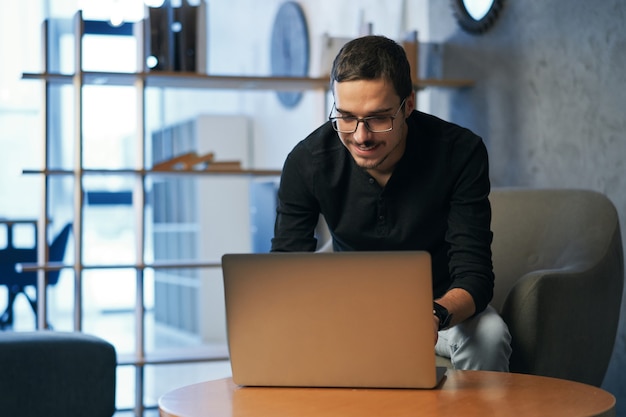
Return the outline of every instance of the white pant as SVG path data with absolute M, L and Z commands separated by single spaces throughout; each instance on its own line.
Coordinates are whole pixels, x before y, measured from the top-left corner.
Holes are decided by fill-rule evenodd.
M 450 358 L 455 369 L 470 370 L 487 370 L 509 372 L 509 360 L 512 350 L 510 345 L 511 337 L 507 326 L 494 308 L 489 305 L 483 312 L 451 328 L 440 331 L 435 350 L 437 355 Z

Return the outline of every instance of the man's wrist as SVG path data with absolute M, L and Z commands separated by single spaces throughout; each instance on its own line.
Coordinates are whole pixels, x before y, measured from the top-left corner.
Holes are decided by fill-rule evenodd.
M 449 327 L 452 320 L 452 314 L 444 307 L 437 302 L 433 302 L 433 313 L 439 320 L 439 330 L 443 330 Z

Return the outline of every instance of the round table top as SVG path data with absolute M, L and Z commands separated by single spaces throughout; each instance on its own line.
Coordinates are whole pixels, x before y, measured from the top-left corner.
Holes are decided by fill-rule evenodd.
M 510 415 L 518 417 L 527 416 L 586 416 L 615 416 L 615 398 L 604 390 L 585 384 L 553 378 L 511 373 L 448 370 L 445 378 L 437 388 L 431 390 L 409 389 L 295 388 L 257 387 L 241 387 L 234 384 L 231 378 L 194 384 L 171 391 L 159 399 L 160 417 L 175 417 L 296 416 L 303 417 L 312 416 L 361 417 L 386 415 L 396 417 L 421 415 L 436 416 L 496 416 Z

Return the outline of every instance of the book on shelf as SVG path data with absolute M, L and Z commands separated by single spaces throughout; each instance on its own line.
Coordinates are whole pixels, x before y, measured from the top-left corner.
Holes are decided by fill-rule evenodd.
M 191 5 L 187 0 L 183 0 L 179 7 L 173 7 L 170 1 L 166 1 L 161 7 L 149 7 L 145 25 L 146 31 L 145 36 L 146 70 L 153 71 L 173 71 L 207 73 L 207 40 L 208 32 L 207 28 L 208 10 L 207 3 L 203 0 L 197 5 Z
M 160 7 L 148 7 L 148 13 L 145 36 L 146 46 L 145 50 L 147 51 L 146 64 L 148 70 L 159 71 L 172 71 L 174 62 L 174 40 L 171 29 L 173 24 L 173 12 L 168 0 Z

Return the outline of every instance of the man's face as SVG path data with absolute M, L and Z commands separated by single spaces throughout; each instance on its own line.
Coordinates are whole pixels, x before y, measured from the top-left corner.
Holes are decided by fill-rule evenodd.
M 357 129 L 354 133 L 338 133 L 339 138 L 355 160 L 357 165 L 367 170 L 374 176 L 380 175 L 389 176 L 404 153 L 406 143 L 407 127 L 405 120 L 414 108 L 414 94 L 408 97 L 403 105 L 392 84 L 383 79 L 375 80 L 360 80 L 334 83 L 335 110 L 331 116 L 364 118 L 374 116 L 379 117 L 396 116 L 393 122 L 393 127 L 392 131 L 375 133 L 368 130 L 363 122 L 359 122 Z

